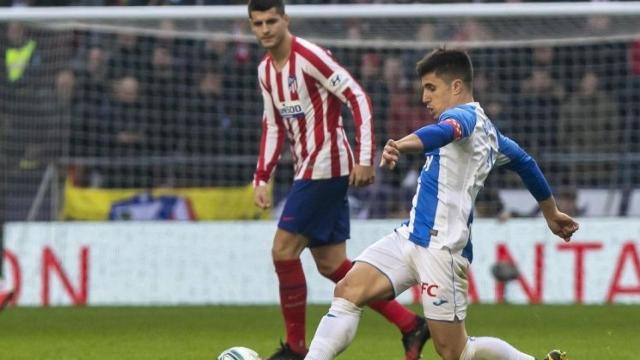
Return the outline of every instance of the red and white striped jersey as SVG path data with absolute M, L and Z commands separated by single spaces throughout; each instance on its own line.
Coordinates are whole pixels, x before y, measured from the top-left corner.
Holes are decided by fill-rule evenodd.
M 258 67 L 258 76 L 263 97 L 264 109 L 259 157 L 254 178 L 254 186 L 265 185 L 269 180 L 281 155 L 284 138 L 288 137 L 295 168 L 295 179 L 323 179 L 348 175 L 353 167 L 353 161 L 360 165 L 372 166 L 375 150 L 372 120 L 371 101 L 362 88 L 343 67 L 334 60 L 328 51 L 304 39 L 293 37 L 291 51 L 288 61 L 280 72 L 275 69 L 271 56 L 267 55 Z M 352 113 L 355 124 L 355 157 L 353 153 L 344 130 L 341 109 L 342 103 L 347 103 Z

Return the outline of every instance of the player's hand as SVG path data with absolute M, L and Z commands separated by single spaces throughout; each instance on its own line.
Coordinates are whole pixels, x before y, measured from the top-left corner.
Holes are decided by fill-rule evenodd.
M 369 185 L 374 182 L 375 174 L 373 166 L 369 166 L 355 165 L 352 170 L 349 177 L 349 185 L 352 186 L 361 187 Z
M 385 167 L 390 170 L 393 170 L 396 166 L 399 159 L 400 153 L 399 148 L 395 140 L 389 139 L 385 145 L 383 151 L 379 167 Z
M 262 209 L 266 209 L 270 207 L 271 205 L 271 201 L 270 197 L 268 193 L 268 190 L 266 185 L 262 185 L 254 188 L 254 202 L 256 206 Z
M 572 236 L 579 228 L 579 224 L 571 217 L 563 212 L 557 211 L 553 215 L 546 218 L 547 223 L 551 231 L 556 235 L 562 238 L 565 242 L 569 242 Z

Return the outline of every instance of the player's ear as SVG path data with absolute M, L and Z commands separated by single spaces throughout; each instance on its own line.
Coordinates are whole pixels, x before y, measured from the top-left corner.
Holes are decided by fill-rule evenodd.
M 286 14 L 283 15 L 283 19 L 288 27 L 289 24 L 290 22 L 290 17 Z
M 465 89 L 465 87 L 464 82 L 460 79 L 454 79 L 451 85 L 452 91 L 454 95 L 458 95 L 462 93 Z

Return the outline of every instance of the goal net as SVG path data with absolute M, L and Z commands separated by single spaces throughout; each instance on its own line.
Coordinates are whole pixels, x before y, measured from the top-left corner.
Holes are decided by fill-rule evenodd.
M 264 53 L 249 31 L 245 6 L 215 7 L 11 9 L 0 12 L 4 66 L 0 95 L 3 220 L 82 218 L 87 211 L 72 206 L 89 203 L 106 219 L 113 209 L 92 201 L 107 193 L 122 201 L 140 192 L 199 195 L 213 202 L 195 218 L 257 217 L 255 213 L 233 210 L 252 208 L 250 184 L 258 150 L 262 102 L 256 80 L 256 67 Z M 355 77 L 372 97 L 377 148 L 389 138 L 398 138 L 432 121 L 421 104 L 414 68 L 416 61 L 436 46 L 467 48 L 475 65 L 475 97 L 500 130 L 517 141 L 538 160 L 566 211 L 586 215 L 638 215 L 640 196 L 635 190 L 640 178 L 640 4 L 632 3 L 288 6 L 293 34 L 324 45 Z M 376 185 L 350 192 L 353 216 L 372 219 L 406 216 L 422 159 L 415 155 L 402 160 L 396 172 L 378 172 Z M 494 216 L 506 208 L 522 216 L 536 214 L 534 198 L 522 195 L 520 179 L 503 170 L 492 174 L 478 199 L 477 216 Z M 271 185 L 275 204 L 281 203 L 293 176 L 290 155 L 285 151 Z M 350 113 L 345 105 L 344 115 L 347 132 L 353 134 Z M 243 196 L 227 198 L 223 196 L 238 190 Z

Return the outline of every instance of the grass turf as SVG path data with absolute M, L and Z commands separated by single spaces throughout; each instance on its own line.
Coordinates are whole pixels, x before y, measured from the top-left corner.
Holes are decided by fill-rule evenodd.
M 213 359 L 225 348 L 237 345 L 253 348 L 265 357 L 275 349 L 283 332 L 279 308 L 272 306 L 232 307 L 211 306 L 207 307 L 150 307 L 146 308 L 110 307 L 76 308 L 12 308 L 0 313 L 0 360 L 40 359 L 72 360 L 131 359 Z M 640 360 L 640 306 L 542 306 L 474 305 L 468 310 L 467 327 L 470 334 L 500 337 L 524 351 L 540 357 L 549 349 L 558 347 L 568 351 L 570 360 Z M 338 359 L 368 360 L 381 359 L 403 359 L 399 332 L 374 312 L 366 310 L 353 345 Z M 320 318 L 329 306 L 309 306 L 307 339 L 310 339 Z M 438 359 L 430 342 L 424 350 L 424 359 Z

